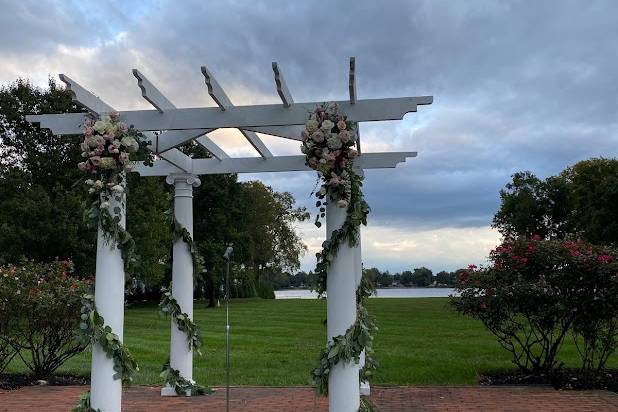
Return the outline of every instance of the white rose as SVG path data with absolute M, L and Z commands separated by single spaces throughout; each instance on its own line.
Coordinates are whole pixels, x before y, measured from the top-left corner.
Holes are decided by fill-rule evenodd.
M 323 196 L 325 195 L 327 191 L 326 187 L 322 186 L 319 191 L 319 195 Z
M 110 203 L 106 201 L 104 202 L 102 202 L 100 206 L 101 209 L 109 208 L 110 207 Z
M 88 179 L 84 182 L 88 185 L 93 185 L 94 183 L 95 182 L 91 179 Z
M 93 127 L 96 132 L 101 133 L 105 132 L 107 126 L 106 122 L 102 120 L 97 120 L 99 121 L 96 121 Z
M 121 144 L 126 147 L 128 152 L 133 153 L 131 152 L 136 152 L 139 148 L 139 144 L 134 138 L 130 136 L 126 136 L 121 140 Z
M 329 148 L 334 150 L 339 149 L 342 147 L 342 143 L 340 139 L 336 136 L 338 135 L 333 135 L 333 137 L 331 137 L 327 140 L 327 144 Z
M 100 180 L 98 180 L 94 182 L 93 185 L 95 189 L 99 189 L 103 188 L 103 182 Z
M 124 188 L 121 185 L 117 184 L 112 187 L 111 190 L 116 193 L 122 193 L 124 192 Z
M 322 123 L 321 129 L 325 132 L 330 133 L 333 127 L 334 127 L 334 123 L 332 121 L 328 120 L 324 120 Z
M 309 119 L 311 120 L 307 121 L 306 126 L 308 132 L 311 133 L 315 132 L 317 130 L 319 125 L 318 121 L 314 119 Z

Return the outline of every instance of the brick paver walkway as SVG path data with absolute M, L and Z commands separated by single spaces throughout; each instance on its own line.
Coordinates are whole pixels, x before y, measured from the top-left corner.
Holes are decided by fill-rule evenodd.
M 546 387 L 373 387 L 371 399 L 380 412 L 421 411 L 462 411 L 549 412 L 618 411 L 618 394 L 605 391 L 559 391 Z M 234 387 L 232 391 L 231 411 L 327 411 L 327 401 L 315 397 L 311 388 Z M 218 411 L 225 410 L 225 390 L 219 389 L 213 396 L 186 398 L 160 398 L 159 388 L 147 387 L 132 387 L 125 392 L 123 399 L 123 411 L 128 412 L 173 412 Z M 78 396 L 87 388 L 74 386 L 70 387 L 51 386 L 47 387 L 27 387 L 14 391 L 0 391 L 0 412 L 23 412 L 27 411 L 48 412 L 65 412 L 70 410 Z

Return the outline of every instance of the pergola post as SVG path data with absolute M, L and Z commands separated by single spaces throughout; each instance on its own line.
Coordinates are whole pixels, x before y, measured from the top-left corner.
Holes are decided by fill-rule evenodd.
M 356 307 L 357 269 L 356 260 L 357 252 L 345 242 L 339 246 L 338 251 L 330 265 L 327 278 L 327 334 L 329 343 L 336 336 L 344 334 L 356 321 Z M 330 412 L 357 412 L 360 403 L 359 382 L 359 371 L 358 366 L 354 361 L 346 363 L 340 363 L 331 369 L 329 376 L 328 399 Z M 347 212 L 346 208 L 341 208 L 331 201 L 326 208 L 326 223 L 327 233 L 329 238 L 334 230 L 340 229 L 346 218 Z
M 99 226 L 97 240 L 95 291 L 95 303 L 97 310 L 121 341 L 123 340 L 124 305 L 124 295 L 125 277 L 123 261 L 120 250 L 113 240 L 105 240 L 103 229 Z M 91 407 L 102 412 L 121 412 L 122 380 L 113 378 L 115 372 L 113 359 L 107 356 L 98 343 L 94 342 L 92 346 L 91 391 Z M 111 198 L 109 208 L 111 212 L 116 206 L 120 207 L 121 226 L 125 228 L 126 222 L 125 210 L 123 206 L 125 195 L 122 195 L 121 203 Z
M 359 228 L 359 237 L 357 245 L 353 249 L 355 254 L 354 259 L 355 259 L 356 281 L 356 288 L 361 284 L 363 274 L 362 257 L 362 251 L 360 231 L 363 229 Z M 370 386 L 368 381 L 360 381 L 360 394 L 364 396 L 370 396 Z M 359 372 L 365 365 L 365 353 L 364 349 L 361 353 L 358 366 Z
M 174 241 L 173 250 L 172 277 L 172 294 L 178 303 L 183 313 L 187 314 L 193 319 L 193 262 L 189 247 L 181 238 Z M 173 174 L 166 177 L 166 183 L 174 185 L 174 215 L 177 221 L 193 236 L 193 187 L 199 186 L 200 181 L 195 174 Z M 180 375 L 186 379 L 192 381 L 192 369 L 193 353 L 188 344 L 186 333 L 179 330 L 174 320 L 172 318 L 171 327 L 170 358 L 170 367 L 179 371 Z M 173 387 L 166 385 L 161 391 L 162 396 L 177 396 Z

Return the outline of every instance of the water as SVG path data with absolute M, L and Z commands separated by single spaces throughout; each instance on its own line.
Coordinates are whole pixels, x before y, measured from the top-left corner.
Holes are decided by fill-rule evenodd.
M 373 296 L 371 297 L 386 298 L 416 298 L 439 297 L 446 297 L 456 294 L 454 288 L 390 288 L 386 289 L 377 289 L 377 296 Z M 317 293 L 304 289 L 293 289 L 291 290 L 279 290 L 275 291 L 275 299 L 313 299 L 317 298 Z

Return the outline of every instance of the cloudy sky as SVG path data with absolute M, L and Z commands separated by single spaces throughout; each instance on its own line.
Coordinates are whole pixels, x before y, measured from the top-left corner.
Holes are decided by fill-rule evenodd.
M 618 3 L 611 1 L 332 1 L 50 1 L 0 0 L 0 83 L 6 83 L 23 76 L 44 87 L 50 74 L 66 73 L 118 109 L 151 108 L 141 97 L 130 69 L 139 68 L 180 107 L 212 106 L 199 67 L 207 64 L 236 105 L 278 103 L 270 62 L 278 61 L 296 101 L 346 100 L 348 56 L 356 56 L 358 98 L 369 98 L 434 95 L 434 103 L 406 116 L 403 121 L 362 124 L 363 151 L 418 151 L 420 155 L 395 169 L 366 172 L 365 193 L 373 212 L 363 234 L 364 264 L 394 271 L 425 265 L 437 271 L 481 262 L 500 237 L 489 225 L 499 204 L 498 191 L 515 171 L 529 170 L 540 176 L 553 175 L 572 163 L 594 156 L 616 157 L 618 121 Z M 316 179 L 312 172 L 246 176 L 242 179 L 260 178 L 277 190 L 291 191 L 302 205 L 313 206 L 309 194 Z M 257 155 L 236 131 L 219 130 L 213 139 L 237 157 Z M 299 227 L 310 250 L 302 263 L 309 270 L 324 233 L 308 224 Z M 299 154 L 298 143 L 270 137 L 264 139 L 274 154 Z

